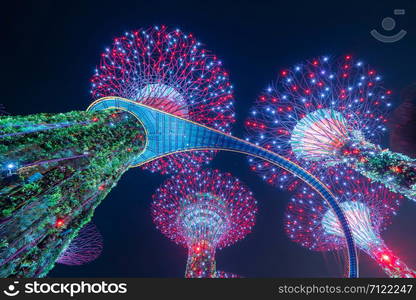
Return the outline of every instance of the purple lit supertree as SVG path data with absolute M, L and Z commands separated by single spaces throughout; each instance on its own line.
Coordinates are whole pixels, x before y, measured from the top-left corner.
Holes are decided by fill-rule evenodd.
M 232 177 L 230 173 L 221 173 L 217 170 L 204 170 L 192 175 L 176 175 L 165 182 L 153 196 L 152 209 L 152 216 L 157 228 L 166 236 L 179 244 L 188 248 L 188 256 L 185 277 L 190 278 L 216 278 L 215 249 L 228 246 L 245 237 L 251 230 L 255 222 L 255 216 L 257 211 L 256 202 L 248 188 L 236 178 Z
M 76 238 L 72 240 L 68 247 L 63 251 L 59 257 L 56 262 L 61 264 L 74 266 L 75 265 L 82 265 L 90 262 L 94 260 L 99 257 L 102 251 L 103 247 L 103 242 L 102 237 L 96 226 L 92 223 L 89 223 L 82 228 L 81 228 Z
M 381 233 L 391 222 L 391 218 L 395 215 L 403 196 L 391 192 L 381 184 L 371 182 L 357 173 L 353 178 L 339 185 L 333 185 L 341 201 L 340 206 L 343 210 L 350 225 L 355 240 L 358 247 L 376 261 L 386 274 L 391 277 L 416 277 L 416 272 L 405 265 L 386 245 L 381 237 Z M 284 224 L 288 237 L 295 242 L 314 251 L 322 251 L 339 250 L 344 248 L 344 235 L 335 216 L 324 201 L 308 187 L 300 186 L 295 195 L 287 205 Z
M 222 66 L 222 62 L 213 54 L 203 48 L 193 35 L 184 33 L 178 29 L 169 31 L 165 26 L 155 27 L 127 32 L 123 36 L 115 38 L 111 48 L 107 48 L 101 56 L 101 61 L 91 80 L 92 84 L 91 92 L 94 99 L 109 96 L 117 96 L 130 99 L 175 115 L 185 118 L 229 134 L 234 121 L 233 92 L 228 73 Z M 187 153 L 173 154 L 165 158 L 160 158 L 143 166 L 152 172 L 159 171 L 163 174 L 198 170 L 201 165 L 210 161 L 213 156 L 213 151 L 196 151 Z
M 380 132 L 385 131 L 385 114 L 390 105 L 388 101 L 391 91 L 383 89 L 379 84 L 381 78 L 376 71 L 359 61 L 354 60 L 350 54 L 334 60 L 325 56 L 297 65 L 290 69 L 282 70 L 274 86 L 270 86 L 258 98 L 246 123 L 249 134 L 248 140 L 269 150 L 273 151 L 300 163 L 305 168 L 318 174 L 317 170 L 326 162 L 326 168 L 338 163 L 337 153 L 343 150 L 352 138 L 352 134 L 360 132 L 365 139 L 374 140 Z M 251 157 L 249 161 L 252 169 L 260 174 L 268 183 L 291 190 L 295 189 L 301 181 L 291 176 L 287 171 L 276 168 L 265 162 Z

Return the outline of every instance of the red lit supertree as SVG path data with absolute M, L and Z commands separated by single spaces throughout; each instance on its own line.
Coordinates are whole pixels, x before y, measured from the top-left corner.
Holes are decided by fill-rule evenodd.
M 103 242 L 102 237 L 96 226 L 92 223 L 89 223 L 82 228 L 81 228 L 78 234 L 75 239 L 73 239 L 69 245 L 62 253 L 59 257 L 56 262 L 61 264 L 68 265 L 82 265 L 90 262 L 94 260 L 99 257 L 102 251 L 103 247 Z
M 391 222 L 392 217 L 396 212 L 403 197 L 390 191 L 380 184 L 371 183 L 357 173 L 354 180 L 345 181 L 339 185 L 334 185 L 334 189 L 341 200 L 340 206 L 343 210 L 350 225 L 357 246 L 377 262 L 386 274 L 391 277 L 416 277 L 416 272 L 405 265 L 386 245 L 381 237 L 381 233 Z M 333 213 L 324 201 L 308 187 L 301 186 L 295 195 L 287 205 L 284 224 L 286 233 L 290 239 L 304 247 L 317 251 L 343 250 L 345 244 L 343 233 Z
M 153 196 L 152 211 L 153 220 L 157 227 L 163 234 L 177 243 L 188 248 L 188 257 L 185 278 L 216 278 L 215 253 L 216 249 L 228 246 L 245 237 L 254 225 L 256 212 L 256 202 L 248 188 L 236 178 L 232 177 L 230 173 L 221 173 L 217 170 L 204 170 L 192 175 L 176 175 L 165 182 Z
M 169 31 L 165 26 L 155 27 L 126 32 L 125 35 L 114 39 L 112 47 L 106 49 L 101 56 L 101 61 L 91 80 L 92 84 L 91 92 L 94 99 L 109 96 L 117 96 L 127 98 L 216 129 L 230 134 L 231 125 L 234 121 L 233 92 L 228 73 L 222 66 L 222 62 L 212 53 L 202 47 L 192 34 L 184 33 L 178 29 Z M 147 164 L 143 167 L 152 171 L 159 171 L 164 174 L 197 170 L 201 165 L 210 161 L 213 156 L 213 151 L 198 151 L 186 153 L 174 154 Z
M 249 134 L 247 140 L 299 163 L 305 168 L 318 175 L 326 174 L 327 170 L 335 170 L 331 166 L 342 163 L 343 159 L 342 155 L 352 140 L 363 139 L 367 141 L 376 141 L 379 134 L 386 130 L 385 124 L 386 120 L 385 115 L 391 105 L 388 101 L 391 91 L 380 87 L 381 76 L 373 69 L 362 62 L 355 59 L 350 55 L 338 58 L 320 57 L 281 71 L 275 84 L 268 87 L 258 98 L 246 123 Z M 269 183 L 279 187 L 293 190 L 302 182 L 285 170 L 277 168 L 262 160 L 251 158 L 249 160 L 252 169 L 257 172 Z M 357 155 L 359 150 L 355 148 L 356 152 L 350 154 Z

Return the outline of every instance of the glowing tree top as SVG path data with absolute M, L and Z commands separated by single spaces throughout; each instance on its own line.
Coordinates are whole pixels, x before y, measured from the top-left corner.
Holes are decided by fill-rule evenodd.
M 91 92 L 94 99 L 109 96 L 118 96 L 130 99 L 161 110 L 196 122 L 230 134 L 231 124 L 235 121 L 234 115 L 232 87 L 228 77 L 228 73 L 222 66 L 222 62 L 210 51 L 203 49 L 201 45 L 192 34 L 184 33 L 178 29 L 169 31 L 165 26 L 155 27 L 126 32 L 125 35 L 114 39 L 112 47 L 106 49 L 102 55 L 100 64 L 91 80 L 92 84 Z M 172 155 L 166 158 L 161 158 L 144 166 L 145 169 L 167 173 L 174 173 L 178 171 L 193 171 L 199 168 L 201 164 L 206 163 L 212 159 L 213 152 L 199 151 Z
M 186 277 L 215 277 L 215 249 L 228 246 L 245 237 L 254 225 L 257 208 L 255 199 L 245 185 L 228 173 L 221 173 L 217 170 L 205 170 L 193 175 L 177 175 L 167 180 L 153 197 L 152 210 L 153 219 L 156 226 L 163 234 L 177 243 L 188 248 L 188 257 Z
M 298 162 L 306 168 L 313 171 L 325 161 L 328 165 L 340 162 L 338 152 L 342 152 L 346 146 L 350 144 L 353 136 L 359 135 L 369 141 L 375 140 L 378 134 L 386 130 L 385 121 L 385 114 L 391 104 L 387 101 L 392 91 L 383 89 L 380 85 L 381 77 L 376 71 L 360 61 L 356 60 L 350 55 L 338 58 L 321 57 L 281 71 L 275 85 L 269 87 L 259 97 L 246 124 L 250 134 L 247 140 Z M 288 172 L 275 168 L 267 163 L 256 159 L 250 159 L 251 168 L 261 174 L 266 181 L 282 188 L 294 189 L 300 181 L 293 179 Z
M 73 239 L 69 245 L 59 257 L 57 260 L 57 263 L 68 265 L 82 265 L 90 262 L 94 260 L 99 257 L 102 251 L 103 247 L 103 242 L 102 237 L 96 226 L 92 223 L 89 223 L 82 228 L 81 228 L 78 234 L 75 239 Z
M 385 244 L 380 234 L 391 222 L 392 217 L 396 212 L 403 197 L 389 191 L 383 186 L 379 184 L 372 184 L 362 178 L 350 182 L 349 184 L 336 187 L 339 196 L 341 201 L 340 205 L 343 210 L 350 225 L 357 246 L 375 260 L 389 277 L 415 277 L 416 273 L 405 265 Z M 285 217 L 285 230 L 290 239 L 303 246 L 312 250 L 321 251 L 338 250 L 344 248 L 343 233 L 340 229 L 339 223 L 324 201 L 307 187 L 302 187 L 291 200 L 288 205 Z

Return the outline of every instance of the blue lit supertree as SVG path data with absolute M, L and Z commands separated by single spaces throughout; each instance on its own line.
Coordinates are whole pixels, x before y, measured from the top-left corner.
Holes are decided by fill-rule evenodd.
M 92 223 L 88 223 L 88 224 L 81 228 L 78 234 L 71 242 L 67 248 L 65 248 L 58 258 L 56 262 L 60 264 L 69 265 L 73 266 L 76 265 L 82 265 L 90 262 L 94 260 L 100 256 L 103 248 L 103 240 L 101 235 L 96 226 Z
M 91 92 L 94 99 L 110 96 L 118 96 L 139 102 L 163 111 L 185 118 L 229 134 L 234 120 L 233 93 L 228 73 L 223 67 L 217 56 L 202 47 L 192 34 L 188 34 L 178 30 L 168 30 L 166 26 L 154 27 L 127 32 L 123 36 L 115 38 L 112 47 L 106 49 L 101 58 L 101 62 L 91 80 L 92 84 Z M 196 171 L 201 165 L 210 161 L 213 156 L 213 151 L 196 151 L 187 153 L 174 154 L 145 164 L 143 168 L 168 174 L 177 172 Z
M 166 236 L 179 244 L 188 248 L 188 257 L 185 278 L 213 278 L 217 277 L 215 261 L 215 249 L 228 246 L 245 237 L 251 230 L 255 222 L 255 216 L 257 211 L 256 202 L 251 193 L 244 184 L 227 173 L 221 173 L 217 170 L 203 170 L 193 175 L 177 175 L 167 180 L 157 191 L 153 197 L 152 208 L 152 216 L 157 228 Z
M 393 191 L 398 192 L 410 198 L 414 198 L 416 194 L 416 162 L 408 157 L 382 148 L 376 144 L 378 135 L 386 130 L 386 119 L 385 115 L 391 104 L 388 99 L 392 92 L 380 86 L 381 77 L 376 71 L 360 61 L 356 60 L 350 55 L 336 59 L 321 57 L 282 71 L 275 85 L 270 87 L 259 97 L 250 117 L 246 122 L 250 135 L 247 140 L 298 162 L 304 167 L 316 174 L 320 174 L 334 166 L 345 164 L 375 181 L 381 182 Z M 252 158 L 250 162 L 252 169 L 262 174 L 263 178 L 272 184 L 293 190 L 300 182 L 284 170 L 278 169 L 268 163 Z
M 381 237 L 381 233 L 391 222 L 391 218 L 395 215 L 403 197 L 390 191 L 382 185 L 377 183 L 372 183 L 357 173 L 353 178 L 346 179 L 343 184 L 334 184 L 334 188 L 341 201 L 340 206 L 344 211 L 351 227 L 357 246 L 371 257 L 383 270 L 389 277 L 416 277 L 416 272 L 405 265 L 386 245 Z M 343 233 L 335 216 L 325 203 L 308 187 L 300 186 L 296 193 L 287 205 L 284 224 L 288 237 L 295 242 L 314 251 L 322 251 L 339 250 L 344 248 Z

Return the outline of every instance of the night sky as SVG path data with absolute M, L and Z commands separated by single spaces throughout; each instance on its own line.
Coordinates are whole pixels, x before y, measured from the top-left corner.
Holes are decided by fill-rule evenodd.
M 220 57 L 229 71 L 235 88 L 237 120 L 233 134 L 240 137 L 244 135 L 243 122 L 255 98 L 274 78 L 279 70 L 315 56 L 351 54 L 369 63 L 383 75 L 385 87 L 393 89 L 395 106 L 400 102 L 400 95 L 405 87 L 416 81 L 416 2 L 384 1 L 276 1 L 247 3 L 234 1 L 194 1 L 187 3 L 176 1 L 103 1 L 78 4 L 67 1 L 33 1 L 33 3 L 21 1 L 13 7 L 1 7 L 1 101 L 11 114 L 54 113 L 85 109 L 91 101 L 89 93 L 89 80 L 104 48 L 111 45 L 112 39 L 128 30 L 160 24 L 194 33 L 199 40 Z M 102 256 L 88 265 L 76 267 L 58 265 L 49 273 L 53 277 L 183 277 L 187 251 L 169 240 L 154 228 L 150 215 L 151 195 L 167 177 L 137 169 L 128 171 L 96 211 L 94 219 L 104 238 L 104 250 Z M 248 169 L 245 157 L 231 153 L 219 153 L 210 166 L 232 173 L 246 183 L 252 190 L 259 203 L 259 213 L 253 233 L 234 245 L 217 252 L 217 269 L 249 277 L 315 277 L 342 276 L 344 268 L 337 254 L 312 252 L 293 243 L 285 235 L 283 229 L 284 208 L 290 195 L 270 187 Z M 415 218 L 416 204 L 406 200 L 392 226 L 382 235 L 388 246 L 411 267 L 416 268 Z M 382 33 L 381 20 L 385 17 L 393 17 L 393 8 L 406 8 L 406 16 L 395 16 L 397 24 L 394 34 L 403 27 L 409 34 L 401 41 L 391 44 L 378 43 L 368 32 L 375 27 Z M 377 266 L 363 254 L 360 256 L 362 276 L 384 276 Z

